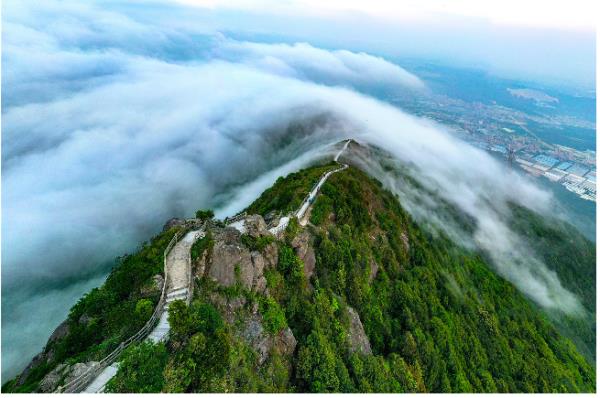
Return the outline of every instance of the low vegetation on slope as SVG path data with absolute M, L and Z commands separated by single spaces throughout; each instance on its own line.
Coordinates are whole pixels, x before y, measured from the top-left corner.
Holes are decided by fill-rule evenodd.
M 243 287 L 239 281 L 226 288 L 203 275 L 200 280 L 194 304 L 189 308 L 183 305 L 173 308 L 171 318 L 174 331 L 170 344 L 170 359 L 162 371 L 162 392 L 275 392 L 530 392 L 595 391 L 595 371 L 571 342 L 559 334 L 539 310 L 509 283 L 495 274 L 480 256 L 462 249 L 443 237 L 433 238 L 415 224 L 393 196 L 359 170 L 351 168 L 333 176 L 325 183 L 312 211 L 308 232 L 291 223 L 283 240 L 278 242 L 278 259 L 275 267 L 265 269 L 267 288 L 263 293 Z M 289 328 L 295 339 L 293 353 L 284 354 L 274 346 L 263 360 L 254 343 L 258 335 L 243 336 L 254 320 L 252 307 L 257 308 L 264 332 L 276 339 Z M 309 274 L 298 252 L 297 240 L 306 235 L 315 254 L 314 272 Z M 272 205 L 274 195 L 264 195 L 252 205 L 264 211 L 284 210 Z M 256 246 L 257 239 L 242 235 L 250 250 L 261 251 L 271 242 Z M 310 174 L 304 171 L 289 180 L 295 186 L 300 176 Z M 284 192 L 287 179 L 278 181 L 278 191 Z M 124 371 L 118 378 L 128 378 Z
M 557 273 L 563 286 L 578 296 L 587 313 L 570 316 L 560 313 L 549 313 L 552 319 L 561 332 L 573 340 L 578 347 L 590 361 L 595 362 L 596 352 L 596 249 L 595 244 L 588 240 L 573 227 L 565 223 L 556 221 L 550 222 L 542 217 L 514 205 L 513 210 L 512 228 L 525 238 L 528 244 L 535 252 L 540 254 L 542 259 L 549 269 Z
M 274 185 L 263 192 L 260 197 L 253 202 L 245 211 L 249 214 L 259 214 L 264 216 L 269 212 L 273 210 L 279 211 L 284 214 L 298 209 L 305 198 L 324 173 L 339 167 L 338 163 L 332 162 L 326 165 L 313 167 L 290 174 L 284 178 L 282 177 L 278 178 Z
M 135 253 L 120 258 L 102 286 L 91 290 L 71 309 L 68 318 L 55 332 L 42 353 L 37 356 L 20 376 L 4 384 L 2 388 L 3 392 L 32 392 L 37 391 L 50 392 L 64 381 L 64 374 L 58 373 L 52 385 L 40 386 L 40 382 L 45 375 L 60 364 L 73 364 L 100 360 L 110 353 L 123 341 L 134 334 L 149 320 L 162 291 L 152 277 L 163 273 L 163 253 L 170 240 L 177 231 L 176 227 L 160 234 L 144 245 Z
M 301 228 L 293 218 L 280 241 L 272 241 L 261 217 L 254 217 L 248 232 L 244 234 L 216 223 L 194 247 L 192 255 L 197 285 L 191 306 L 176 301 L 169 306 L 170 338 L 166 344 L 142 343 L 129 348 L 120 360 L 122 365 L 106 389 L 115 392 L 542 392 L 595 392 L 595 370 L 571 341 L 560 334 L 541 311 L 508 282 L 495 274 L 481 255 L 463 249 L 441 235 L 434 237 L 416 224 L 394 196 L 360 170 L 351 167 L 328 178 L 313 207 L 308 228 Z M 250 206 L 247 213 L 287 212 L 295 209 L 328 166 L 307 169 L 281 179 Z M 583 248 L 557 231 L 547 239 L 566 248 L 546 252 L 544 259 L 565 270 L 570 259 L 576 258 L 578 270 L 593 267 L 591 252 L 579 253 Z M 149 260 L 148 271 L 128 269 L 124 261 L 113 274 L 142 272 L 141 280 L 161 271 Z M 520 228 L 540 231 L 539 221 L 528 226 L 529 212 L 523 211 Z M 104 329 L 116 330 L 120 318 L 101 318 Z M 121 294 L 111 305 L 118 307 L 138 298 Z M 105 341 L 100 338 L 83 343 L 80 355 L 89 355 L 91 341 Z M 529 236 L 534 243 L 546 234 Z M 567 246 L 578 253 L 567 257 Z M 588 295 L 592 285 L 578 293 Z M 91 314 L 87 305 L 77 304 Z M 140 291 L 136 284 L 131 291 Z
M 422 390 L 442 392 L 455 391 L 594 391 L 595 372 L 570 341 L 560 336 L 543 315 L 508 282 L 497 276 L 479 255 L 465 251 L 446 239 L 432 237 L 415 224 L 393 196 L 361 172 L 351 168 L 346 172 L 335 175 L 324 185 L 311 219 L 319 225 L 315 232 L 318 286 L 328 289 L 358 310 L 375 355 L 391 367 L 390 360 L 398 354 L 409 366 L 413 377 Z M 586 258 L 587 266 L 593 265 L 592 258 Z

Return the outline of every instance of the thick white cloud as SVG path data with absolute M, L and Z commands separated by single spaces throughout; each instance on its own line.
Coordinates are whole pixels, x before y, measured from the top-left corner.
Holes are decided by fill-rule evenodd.
M 273 73 L 294 77 L 325 84 L 340 84 L 392 87 L 404 89 L 422 89 L 426 86 L 419 78 L 400 67 L 381 58 L 364 53 L 356 53 L 344 50 L 338 50 L 330 51 L 314 47 L 306 43 L 298 43 L 293 45 L 240 42 L 231 40 L 223 40 L 214 54 L 218 56 L 252 65 Z
M 150 237 L 171 216 L 190 216 L 199 207 L 214 206 L 222 217 L 242 208 L 278 177 L 328 153 L 333 142 L 351 137 L 386 148 L 405 163 L 409 163 L 420 180 L 479 221 L 475 240 L 495 259 L 498 270 L 543 306 L 570 310 L 577 304 L 556 278 L 539 276 L 548 273 L 539 261 L 514 266 L 504 262 L 513 242 L 501 219 L 505 202 L 511 200 L 541 211 L 548 206 L 549 196 L 507 172 L 486 154 L 455 139 L 439 127 L 354 91 L 387 86 L 412 90 L 421 86 L 418 80 L 399 67 L 377 57 L 345 51 L 326 51 L 303 43 L 294 46 L 238 42 L 217 34 L 198 36 L 200 29 L 174 23 L 166 27 L 134 20 L 106 6 L 74 2 L 12 3 L 4 11 L 2 177 L 2 291 L 4 304 L 2 316 L 3 375 L 12 375 L 43 345 L 45 338 L 89 283 L 65 291 L 60 300 L 44 300 L 51 285 L 99 274 L 110 260 Z M 44 313 L 56 315 L 36 324 L 36 333 L 22 333 Z M 506 237 L 505 246 L 487 243 L 499 230 Z M 409 200 L 405 203 L 417 217 L 424 208 Z

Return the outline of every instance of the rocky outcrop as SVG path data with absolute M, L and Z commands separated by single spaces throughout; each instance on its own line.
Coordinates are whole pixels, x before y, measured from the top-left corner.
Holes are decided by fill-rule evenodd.
M 243 288 L 268 296 L 267 282 L 263 271 L 277 266 L 278 258 L 278 245 L 274 242 L 268 245 L 261 252 L 252 250 L 242 243 L 242 233 L 236 228 L 226 227 L 212 229 L 214 244 L 211 252 L 195 264 L 197 276 L 205 275 L 221 286 L 232 286 L 239 282 Z M 259 312 L 257 302 L 249 303 L 245 296 L 227 297 L 217 292 L 211 292 L 208 299 L 215 305 L 228 323 L 235 326 L 235 333 L 253 349 L 258 355 L 258 364 L 261 365 L 266 361 L 273 350 L 283 355 L 292 355 L 296 347 L 296 340 L 291 330 L 287 327 L 273 336 L 264 329 L 262 316 Z M 243 219 L 244 233 L 254 238 L 258 238 L 271 235 L 263 218 L 259 215 L 249 215 Z M 304 259 L 308 261 L 310 275 L 314 269 L 314 252 L 310 246 L 310 235 L 306 233 L 296 240 L 296 248 Z M 206 268 L 205 272 L 199 271 Z
M 200 278 L 204 276 L 206 272 L 207 268 L 207 264 L 209 256 L 209 253 L 206 249 L 202 254 L 202 255 L 195 259 L 192 263 L 192 267 L 195 277 Z
M 224 286 L 233 286 L 236 282 L 236 274 L 241 274 L 241 270 L 251 268 L 251 260 L 250 251 L 240 242 L 240 232 L 232 228 L 224 228 L 217 232 L 214 236 L 215 241 L 211 258 L 211 263 L 208 270 L 208 277 L 220 284 Z M 240 270 L 236 272 L 236 267 Z
M 25 368 L 18 378 L 17 385 L 21 385 L 25 382 L 31 371 L 31 370 L 45 362 L 51 362 L 54 360 L 55 352 L 54 343 L 59 340 L 67 336 L 70 330 L 68 320 L 65 320 L 55 329 L 49 338 L 43 351 L 35 356 Z
M 142 287 L 140 292 L 143 297 L 148 297 L 156 295 L 161 293 L 164 285 L 164 279 L 162 275 L 156 274 L 148 284 Z
M 33 369 L 43 363 L 46 359 L 46 352 L 41 352 L 34 357 L 18 377 L 15 385 L 20 386 L 24 384 L 32 369 Z
M 273 210 L 269 212 L 264 216 L 264 220 L 267 225 L 268 229 L 276 226 L 279 222 L 280 217 L 278 212 L 274 210 Z
M 264 269 L 276 266 L 278 259 L 278 249 L 276 243 L 271 243 L 261 252 L 249 250 L 241 241 L 241 233 L 233 228 L 224 228 L 214 231 L 214 245 L 208 263 L 204 265 L 207 269 L 207 276 L 216 282 L 224 286 L 232 286 L 239 282 L 246 289 L 262 293 L 266 291 L 266 280 L 264 276 Z M 255 237 L 265 236 L 269 234 L 264 221 L 261 216 L 248 216 L 245 220 L 245 225 L 248 235 Z
M 163 232 L 168 230 L 174 227 L 179 226 L 184 226 L 186 222 L 186 220 L 178 218 L 171 218 L 164 224 L 163 228 Z
M 245 218 L 245 223 L 246 233 L 251 236 L 256 238 L 261 236 L 265 236 L 270 234 L 267 228 L 267 226 L 263 218 L 259 215 L 250 215 Z
M 346 314 L 348 318 L 349 322 L 348 339 L 349 347 L 351 352 L 358 352 L 364 354 L 372 354 L 372 352 L 368 338 L 365 332 L 359 316 L 357 312 L 351 307 L 347 305 L 346 310 Z
M 305 230 L 300 233 L 292 240 L 291 244 L 294 249 L 297 256 L 303 261 L 304 265 L 304 273 L 307 279 L 308 279 L 313 275 L 315 267 L 316 261 L 315 253 L 313 248 L 311 244 L 311 236 L 309 232 Z
M 401 231 L 400 237 L 403 243 L 403 245 L 406 251 L 409 252 L 410 248 L 409 239 L 407 234 L 404 230 L 402 233 Z
M 236 335 L 249 345 L 258 355 L 258 364 L 261 365 L 267 360 L 271 352 L 274 350 L 283 355 L 292 355 L 296 347 L 297 342 L 291 330 L 288 326 L 275 335 L 271 335 L 264 329 L 262 317 L 258 310 L 258 303 L 255 302 L 248 306 L 248 302 L 244 296 L 228 298 L 221 294 L 214 292 L 209 295 L 211 303 L 216 306 L 226 322 L 232 325 L 236 325 L 235 330 Z
M 278 247 L 276 243 L 272 243 L 268 245 L 267 245 L 261 254 L 265 260 L 265 268 L 267 269 L 274 268 L 277 266 L 278 262 Z
M 288 326 L 275 335 L 268 334 L 264 329 L 261 316 L 255 313 L 245 319 L 242 326 L 237 333 L 241 338 L 257 352 L 258 356 L 258 363 L 260 367 L 267 359 L 272 350 L 276 350 L 280 354 L 286 356 L 292 355 L 296 347 L 297 343 L 295 338 L 290 328 Z
M 39 391 L 45 393 L 50 393 L 55 391 L 60 385 L 64 385 L 84 374 L 90 369 L 98 364 L 99 362 L 91 361 L 84 363 L 78 363 L 71 365 L 64 363 L 59 365 L 45 376 L 39 384 Z
M 369 282 L 371 282 L 376 278 L 378 271 L 379 267 L 375 260 L 371 258 L 370 261 L 369 266 L 370 264 L 369 277 Z

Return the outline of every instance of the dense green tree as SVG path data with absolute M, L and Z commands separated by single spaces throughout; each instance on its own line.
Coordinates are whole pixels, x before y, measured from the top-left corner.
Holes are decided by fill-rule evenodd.
M 213 217 L 214 219 L 214 214 L 213 210 L 209 209 L 205 209 L 203 210 L 197 210 L 195 214 L 195 217 L 203 221 L 212 219 Z
M 163 371 L 168 360 L 168 353 L 163 343 L 155 344 L 148 342 L 143 342 L 131 346 L 126 349 L 122 355 L 117 373 L 108 383 L 106 387 L 106 392 L 137 393 L 156 393 L 162 390 L 164 383 Z

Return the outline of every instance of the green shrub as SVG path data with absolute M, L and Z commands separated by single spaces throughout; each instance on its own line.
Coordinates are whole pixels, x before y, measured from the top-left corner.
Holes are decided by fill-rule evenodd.
M 190 253 L 192 261 L 193 261 L 202 256 L 205 251 L 208 250 L 209 254 L 214 244 L 214 240 L 212 234 L 210 230 L 208 230 L 203 238 L 199 239 L 192 245 Z
M 207 210 L 197 210 L 195 214 L 195 217 L 203 221 L 212 219 L 213 217 L 214 219 L 214 214 L 213 210 L 209 209 L 205 209 Z
M 285 315 L 279 304 L 271 297 L 268 297 L 261 300 L 260 304 L 260 308 L 264 323 L 265 330 L 271 334 L 276 334 L 278 333 L 287 326 Z
M 168 353 L 163 343 L 155 344 L 145 341 L 128 347 L 122 355 L 117 373 L 108 383 L 106 387 L 106 392 L 113 393 L 156 393 L 162 390 L 164 383 L 163 371 L 168 359 Z
M 257 238 L 247 234 L 241 234 L 241 241 L 249 250 L 263 252 L 266 247 L 270 244 L 274 242 L 275 238 L 271 235 L 261 236 Z

